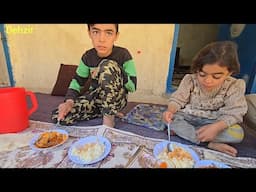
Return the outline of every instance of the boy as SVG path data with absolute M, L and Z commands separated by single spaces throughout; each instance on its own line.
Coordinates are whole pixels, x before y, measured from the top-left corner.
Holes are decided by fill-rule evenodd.
M 118 24 L 88 24 L 88 33 L 94 47 L 83 54 L 75 75 L 71 82 L 63 103 L 60 104 L 57 109 L 53 111 L 52 120 L 55 122 L 59 122 L 63 125 L 71 125 L 80 120 L 89 120 L 98 117 L 103 117 L 103 125 L 114 127 L 114 123 L 115 115 L 118 115 L 121 110 L 127 105 L 127 100 L 128 92 L 135 92 L 137 82 L 135 65 L 132 57 L 128 50 L 114 45 L 114 43 L 118 38 L 119 34 L 118 29 Z M 81 91 L 86 81 L 87 81 L 90 75 L 91 79 L 91 82 L 89 90 L 86 94 L 81 95 Z

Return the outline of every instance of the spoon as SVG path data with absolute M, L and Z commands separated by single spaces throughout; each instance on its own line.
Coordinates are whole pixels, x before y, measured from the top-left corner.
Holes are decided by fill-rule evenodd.
M 167 148 L 168 152 L 172 152 L 174 150 L 173 145 L 172 143 L 168 143 L 167 146 Z
M 168 126 L 167 130 L 168 128 L 167 132 L 168 130 L 168 139 L 170 142 L 170 123 L 168 123 L 167 128 Z
M 56 125 L 54 126 L 57 128 L 59 128 L 61 126 L 60 121 L 58 118 Z

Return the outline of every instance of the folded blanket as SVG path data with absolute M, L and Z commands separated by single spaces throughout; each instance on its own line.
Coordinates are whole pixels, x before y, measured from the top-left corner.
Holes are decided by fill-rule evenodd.
M 153 129 L 159 131 L 166 129 L 166 125 L 165 124 L 162 120 L 162 116 L 163 112 L 168 108 L 163 106 L 158 105 L 142 104 L 138 104 L 129 112 L 122 118 L 123 121 L 128 123 L 137 125 Z

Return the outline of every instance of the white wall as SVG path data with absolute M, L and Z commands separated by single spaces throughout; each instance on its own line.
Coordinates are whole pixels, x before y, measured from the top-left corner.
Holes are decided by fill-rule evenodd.
M 14 79 L 17 86 L 22 86 L 29 90 L 36 92 L 50 93 L 55 82 L 57 75 L 60 63 L 73 64 L 78 64 L 81 57 L 85 50 L 91 48 L 92 45 L 87 33 L 87 24 L 9 24 L 5 26 L 13 71 Z M 120 35 L 116 45 L 123 46 L 129 49 L 134 58 L 136 64 L 138 80 L 138 90 L 130 96 L 134 98 L 141 96 L 139 94 L 154 95 L 161 95 L 165 92 L 166 81 L 169 65 L 169 60 L 173 37 L 174 29 L 174 24 L 120 24 Z

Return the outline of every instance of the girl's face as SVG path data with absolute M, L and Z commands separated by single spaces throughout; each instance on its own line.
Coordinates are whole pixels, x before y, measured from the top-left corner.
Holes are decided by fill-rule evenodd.
M 110 55 L 111 54 L 114 43 L 117 39 L 119 34 L 116 30 L 115 24 L 96 24 L 92 26 L 88 32 L 91 39 L 93 45 L 96 50 L 99 57 L 106 57 Z
M 215 64 L 207 64 L 203 66 L 202 70 L 197 73 L 197 77 L 200 84 L 205 90 L 210 91 L 222 85 L 226 78 L 230 76 L 232 73 L 228 71 L 227 67 L 225 66 L 221 66 L 217 63 L 213 63 Z

